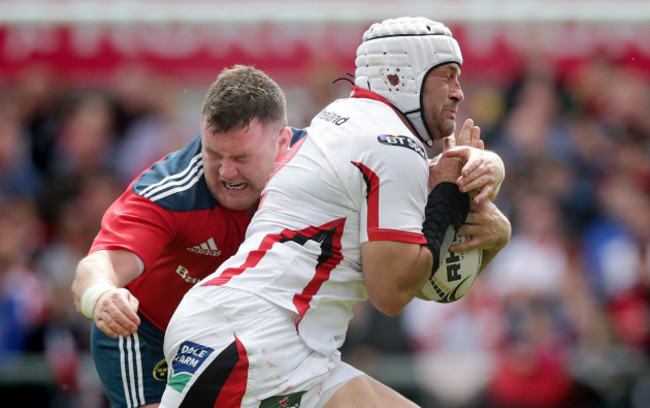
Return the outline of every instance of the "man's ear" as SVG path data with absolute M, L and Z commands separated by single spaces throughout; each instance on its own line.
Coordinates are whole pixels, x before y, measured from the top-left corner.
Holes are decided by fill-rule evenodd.
M 293 135 L 292 131 L 289 127 L 285 127 L 280 130 L 280 133 L 278 139 L 278 155 L 279 155 L 289 150 L 291 139 Z

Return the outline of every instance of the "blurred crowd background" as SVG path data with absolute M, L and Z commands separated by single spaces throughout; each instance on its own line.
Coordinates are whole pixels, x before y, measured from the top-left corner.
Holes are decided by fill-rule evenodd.
M 442 407 L 543 408 L 650 408 L 650 77 L 650 38 L 644 28 L 613 27 L 624 38 L 635 38 L 637 47 L 631 50 L 619 41 L 597 42 L 609 38 L 606 26 L 581 55 L 557 56 L 560 45 L 542 47 L 548 26 L 537 27 L 537 43 L 520 39 L 520 48 L 493 44 L 486 55 L 470 51 L 486 47 L 484 35 L 494 28 L 469 32 L 470 22 L 448 24 L 460 37 L 465 59 L 461 80 L 466 100 L 460 107 L 459 124 L 470 116 L 481 127 L 486 146 L 502 155 L 508 173 L 496 201 L 514 225 L 512 239 L 463 299 L 447 305 L 415 301 L 396 319 L 381 315 L 368 304 L 359 304 L 343 352 L 344 358 L 409 396 L 426 408 Z M 0 363 L 0 395 L 17 395 L 28 407 L 108 407 L 88 353 L 90 323 L 75 312 L 70 287 L 77 261 L 87 253 L 105 209 L 144 168 L 198 135 L 200 103 L 204 92 L 223 66 L 250 62 L 270 73 L 287 92 L 290 125 L 303 128 L 328 101 L 349 93 L 347 82 L 334 80 L 354 71 L 354 52 L 367 23 L 345 28 L 355 33 L 337 55 L 327 56 L 296 47 L 282 60 L 256 59 L 240 50 L 224 59 L 212 55 L 199 76 L 177 69 L 169 62 L 131 55 L 122 61 L 79 71 L 40 49 L 18 59 L 9 42 L 15 27 L 0 25 Z

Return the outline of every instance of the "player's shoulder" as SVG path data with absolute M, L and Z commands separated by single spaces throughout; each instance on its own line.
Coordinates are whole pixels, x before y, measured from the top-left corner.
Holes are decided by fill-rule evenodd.
M 363 135 L 362 141 L 364 148 L 390 157 L 395 156 L 396 151 L 389 148 L 404 148 L 410 150 L 411 154 L 405 151 L 399 150 L 404 155 L 397 155 L 409 157 L 415 152 L 423 160 L 427 161 L 427 154 L 423 144 L 404 123 L 392 107 L 383 102 L 370 99 L 363 99 L 349 98 L 356 105 L 354 109 L 360 115 L 358 120 L 354 124 L 357 128 L 354 130 L 355 134 Z M 403 160 L 403 157 L 395 157 L 396 160 Z
M 339 153 L 341 144 L 345 144 L 347 151 L 353 156 L 365 156 L 372 155 L 389 162 L 402 162 L 419 156 L 425 163 L 427 159 L 427 154 L 423 144 L 408 128 L 389 104 L 378 100 L 366 98 L 345 98 L 334 101 L 317 114 L 307 129 L 307 133 L 316 135 L 322 145 L 328 146 Z
M 168 154 L 142 173 L 132 184 L 132 192 L 146 199 L 167 210 L 182 212 L 209 209 L 219 204 L 208 189 L 204 179 L 204 173 L 201 155 L 201 137 L 198 136 L 179 150 Z
M 398 116 L 389 105 L 375 100 L 352 98 L 345 98 L 335 100 L 316 114 L 309 127 L 308 134 L 310 129 L 321 129 L 326 132 L 332 134 L 340 133 L 348 135 L 362 136 L 388 130 L 392 133 L 398 129 L 408 133 L 408 130 Z

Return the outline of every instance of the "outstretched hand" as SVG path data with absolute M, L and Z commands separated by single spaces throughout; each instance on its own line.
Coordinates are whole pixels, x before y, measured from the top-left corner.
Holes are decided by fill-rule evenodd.
M 480 128 L 474 125 L 474 121 L 471 119 L 467 119 L 460 131 L 457 142 L 453 134 L 443 139 L 444 143 L 443 151 L 445 151 L 458 146 L 467 146 L 479 149 L 484 151 L 484 143 L 480 136 Z

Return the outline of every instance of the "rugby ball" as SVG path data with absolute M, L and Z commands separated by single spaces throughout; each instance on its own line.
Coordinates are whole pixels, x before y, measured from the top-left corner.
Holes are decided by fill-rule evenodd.
M 449 303 L 457 300 L 464 296 L 470 289 L 479 273 L 482 260 L 483 250 L 478 248 L 468 251 L 453 252 L 448 251 L 447 255 L 442 261 L 438 269 L 433 273 L 431 277 L 420 290 L 421 295 L 426 299 L 442 303 Z M 468 236 L 455 237 L 452 243 L 463 242 L 471 238 Z

